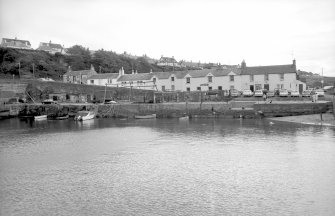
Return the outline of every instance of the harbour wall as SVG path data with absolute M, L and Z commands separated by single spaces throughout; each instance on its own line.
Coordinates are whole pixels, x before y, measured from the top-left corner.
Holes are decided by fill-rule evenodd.
M 99 118 L 132 118 L 136 115 L 141 115 L 156 114 L 158 118 L 171 118 L 180 117 L 185 115 L 189 115 L 193 117 L 205 117 L 209 118 L 213 117 L 222 118 L 255 118 L 270 117 L 289 116 L 322 113 L 334 110 L 333 109 L 333 102 L 320 102 L 314 103 L 310 102 L 298 103 L 266 103 L 260 102 L 255 104 L 251 107 L 237 106 L 233 103 L 219 102 L 206 102 L 202 103 L 196 102 L 192 102 L 184 103 L 163 103 L 155 104 L 141 103 L 109 104 L 101 104 L 97 105 L 93 104 L 75 104 L 53 105 L 37 105 L 31 104 L 21 105 L 23 104 L 6 105 L 7 109 L 11 110 L 11 115 L 14 116 L 25 111 L 27 115 L 32 114 L 42 113 L 50 115 L 55 115 L 60 112 L 63 114 L 74 114 L 81 110 L 94 110 Z

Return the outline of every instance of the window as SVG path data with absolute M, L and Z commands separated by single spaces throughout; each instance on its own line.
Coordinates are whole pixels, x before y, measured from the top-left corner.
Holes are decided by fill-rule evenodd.
M 190 92 L 190 87 L 187 87 L 186 90 L 188 92 Z
M 171 90 L 174 91 L 175 89 L 175 85 L 171 85 Z
M 234 75 L 230 75 L 230 81 L 234 81 Z
M 284 79 L 284 74 L 280 74 L 280 80 L 283 81 Z
M 208 82 L 211 83 L 212 83 L 212 76 L 208 76 Z
M 250 82 L 253 82 L 254 80 L 254 75 L 250 75 Z
M 94 84 L 94 80 L 90 80 L 90 83 L 93 84 Z
M 165 86 L 162 86 L 162 91 L 165 91 Z
M 232 85 L 231 84 L 230 89 L 234 89 L 234 85 Z
M 201 91 L 201 87 L 197 87 L 197 90 L 200 91 Z
M 156 83 L 156 78 L 153 78 L 153 82 Z
M 210 85 L 208 88 L 209 91 L 212 91 L 212 87 Z
M 218 86 L 218 90 L 222 90 L 222 86 Z
M 187 77 L 186 79 L 186 83 L 188 83 L 189 85 L 190 81 L 190 77 Z
M 171 81 L 174 82 L 175 81 L 175 77 L 171 77 Z
M 269 81 L 269 75 L 267 74 L 264 75 L 264 80 L 267 81 Z
M 262 88 L 262 84 L 256 84 L 255 86 L 255 90 L 261 90 Z

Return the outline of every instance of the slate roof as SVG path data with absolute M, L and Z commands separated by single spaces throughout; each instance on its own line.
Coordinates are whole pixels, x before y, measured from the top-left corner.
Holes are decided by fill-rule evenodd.
M 97 72 L 90 70 L 80 70 L 78 71 L 69 71 L 64 75 L 69 76 L 73 76 L 84 75 L 88 75 L 92 73 L 92 72 L 95 73 Z
M 89 77 L 88 79 L 116 79 L 119 75 L 119 73 L 103 73 L 101 74 L 95 74 Z
M 15 39 L 3 38 L 1 45 L 6 47 L 7 46 L 21 47 L 24 48 L 30 48 L 31 45 L 29 41 L 27 40 L 21 40 Z M 27 42 L 27 46 L 26 44 Z
M 153 73 L 140 73 L 138 74 L 126 74 L 121 76 L 118 80 L 119 81 L 132 81 L 147 80 L 151 80 L 152 76 L 153 78 Z
M 241 75 L 254 75 L 271 74 L 275 74 L 292 73 L 296 73 L 296 66 L 292 64 L 288 65 L 279 65 L 265 66 L 247 67 L 243 69 Z

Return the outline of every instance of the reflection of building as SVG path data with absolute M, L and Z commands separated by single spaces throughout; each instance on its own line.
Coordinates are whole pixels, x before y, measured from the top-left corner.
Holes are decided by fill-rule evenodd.
M 52 54 L 59 53 L 64 53 L 64 47 L 59 44 L 51 43 L 51 40 L 49 43 L 43 42 L 42 41 L 37 49 L 38 50 L 40 50 L 48 52 Z
M 2 40 L 1 47 L 11 48 L 22 49 L 32 49 L 31 46 L 30 42 L 26 40 L 18 40 L 16 37 L 15 39 L 3 38 Z
M 96 75 L 97 73 L 94 68 L 92 64 L 90 70 L 86 70 L 72 71 L 70 67 L 69 68 L 67 72 L 63 76 L 63 82 L 72 83 L 83 84 L 87 84 L 87 78 L 93 75 Z

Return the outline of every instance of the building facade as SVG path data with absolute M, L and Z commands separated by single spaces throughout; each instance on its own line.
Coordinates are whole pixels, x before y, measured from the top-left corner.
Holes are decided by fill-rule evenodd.
M 48 52 L 51 54 L 60 53 L 64 53 L 64 49 L 62 45 L 53 43 L 50 40 L 49 43 L 45 42 L 40 42 L 39 47 L 38 46 L 37 50 L 40 50 Z
M 11 48 L 20 49 L 25 49 L 32 50 L 31 45 L 31 43 L 27 40 L 18 40 L 16 37 L 15 39 L 3 38 L 1 43 L 1 47 Z
M 93 75 L 97 75 L 97 73 L 94 68 L 92 64 L 90 70 L 86 70 L 72 71 L 70 66 L 68 70 L 63 76 L 63 82 L 70 83 L 83 84 L 87 84 L 87 78 Z

